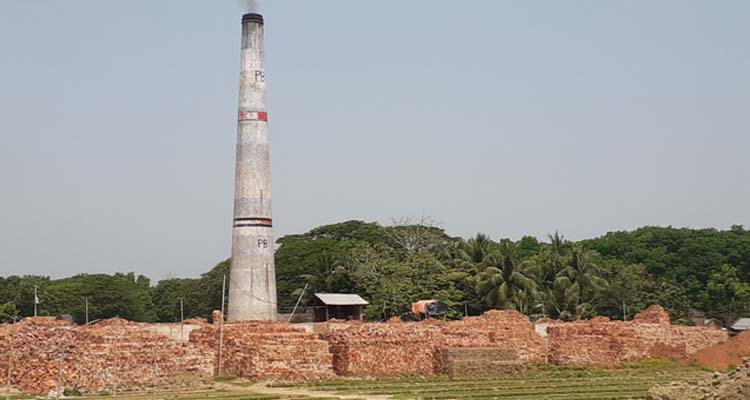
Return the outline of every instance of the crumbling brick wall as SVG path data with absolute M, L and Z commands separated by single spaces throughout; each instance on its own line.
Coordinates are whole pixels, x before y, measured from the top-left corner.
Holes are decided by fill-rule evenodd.
M 633 321 L 637 323 L 647 323 L 660 325 L 665 326 L 671 325 L 671 320 L 669 315 L 663 307 L 657 305 L 653 305 L 634 316 Z
M 522 364 L 545 363 L 583 365 L 611 365 L 654 358 L 683 358 L 700 350 L 726 340 L 728 334 L 712 329 L 670 325 L 668 313 L 656 305 L 628 322 L 612 321 L 602 316 L 591 320 L 566 323 L 559 321 L 544 321 L 547 337 L 540 335 L 527 317 L 514 311 L 494 310 L 483 315 L 450 322 L 431 320 L 418 323 L 351 324 L 345 329 L 333 331 L 321 336 L 330 343 L 336 374 L 351 376 L 384 376 L 406 374 L 433 374 L 442 370 L 443 355 L 450 349 L 511 349 L 516 351 Z
M 474 349 L 483 355 L 512 350 L 522 364 L 544 363 L 586 365 L 609 365 L 652 358 L 682 358 L 727 339 L 727 333 L 709 328 L 672 326 L 665 310 L 654 306 L 627 323 L 603 318 L 565 323 L 558 321 L 541 321 L 547 337 L 536 332 L 535 327 L 527 317 L 514 311 L 491 311 L 481 316 L 450 322 L 431 320 L 414 323 L 395 321 L 380 323 L 339 322 L 326 324 L 322 334 L 307 332 L 304 328 L 273 321 L 228 323 L 223 326 L 224 341 L 221 373 L 254 379 L 313 380 L 333 378 L 336 374 L 347 376 L 392 376 L 404 374 L 430 375 L 443 371 L 444 356 L 451 350 L 462 349 L 468 354 Z M 86 392 L 139 390 L 206 383 L 219 371 L 218 348 L 222 317 L 218 315 L 213 326 L 197 320 L 191 325 L 188 342 L 183 341 L 173 326 L 138 324 L 116 319 L 104 321 L 92 326 L 73 327 L 49 318 L 28 319 L 16 325 L 0 325 L 0 371 L 7 371 L 10 352 L 13 347 L 12 384 L 23 391 L 36 394 L 46 394 L 58 387 L 58 375 L 62 356 L 62 387 L 76 387 Z
M 334 367 L 337 374 L 348 376 L 392 376 L 404 374 L 433 374 L 442 372 L 445 350 L 459 348 L 514 349 L 523 364 L 546 362 L 546 352 L 543 339 L 535 333 L 534 327 L 529 318 L 515 311 L 495 310 L 478 317 L 472 317 L 459 321 L 446 322 L 435 320 L 428 320 L 417 323 L 402 323 L 394 321 L 383 324 L 351 324 L 347 328 L 325 333 L 322 337 L 331 344 Z
M 258 380 L 274 379 L 289 380 L 320 380 L 334 377 L 332 356 L 327 343 L 314 334 L 308 333 L 303 329 L 275 321 L 244 322 L 226 323 L 223 327 L 223 345 L 221 367 L 219 367 L 219 341 L 221 322 L 212 326 L 206 326 L 191 333 L 190 342 L 214 354 L 215 372 Z M 222 321 L 220 314 L 216 321 Z
M 25 392 L 35 394 L 47 394 L 60 388 L 77 388 L 83 392 L 126 391 L 140 390 L 156 387 L 193 386 L 207 384 L 212 379 L 213 365 L 211 355 L 195 347 L 149 331 L 147 325 L 130 323 L 123 320 L 108 320 L 96 325 L 73 327 L 52 319 L 32 318 L 13 325 L 0 325 L 0 370 L 6 371 L 12 354 L 13 364 L 10 384 Z
M 580 365 L 613 365 L 623 362 L 629 362 L 657 358 L 685 358 L 703 349 L 727 340 L 726 332 L 703 327 L 672 326 L 669 317 L 664 309 L 658 306 L 653 306 L 636 316 L 632 322 L 610 321 L 605 318 L 598 318 L 593 320 L 551 325 L 547 328 L 548 352 L 548 362 L 555 364 Z
M 387 323 L 351 323 L 346 329 L 336 329 L 320 336 L 330 344 L 334 369 L 338 375 L 349 376 L 396 376 L 404 374 L 417 374 L 430 375 L 440 371 L 440 343 L 442 336 L 440 330 L 434 326 L 422 323 L 410 323 L 391 322 Z
M 488 348 L 513 349 L 517 351 L 520 362 L 528 364 L 538 364 L 546 362 L 546 348 L 543 338 L 535 332 L 534 325 L 527 316 L 512 310 L 492 310 L 478 317 L 469 317 L 462 320 L 448 323 L 442 325 L 442 332 L 444 336 L 443 348 Z

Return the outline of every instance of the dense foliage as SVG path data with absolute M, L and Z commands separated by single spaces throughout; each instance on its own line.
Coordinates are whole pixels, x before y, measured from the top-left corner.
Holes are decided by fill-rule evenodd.
M 599 314 L 621 319 L 628 318 L 651 304 L 662 304 L 678 320 L 688 323 L 692 310 L 703 310 L 706 315 L 728 322 L 750 311 L 750 232 L 737 225 L 726 231 L 644 227 L 631 232 L 610 233 L 595 239 L 572 242 L 555 233 L 542 242 L 533 237 L 495 241 L 481 233 L 467 240 L 449 236 L 442 229 L 424 221 L 402 221 L 391 226 L 352 221 L 319 227 L 306 233 L 281 237 L 276 255 L 279 312 L 289 312 L 302 294 L 304 304 L 317 292 L 359 293 L 371 303 L 365 310 L 366 319 L 381 320 L 396 316 L 410 318 L 410 303 L 422 299 L 440 299 L 451 307 L 449 317 L 455 318 L 467 313 L 474 315 L 491 308 L 512 308 L 532 316 L 571 319 Z M 229 269 L 229 260 L 220 263 L 199 278 L 167 279 L 152 285 L 148 278 L 132 274 L 82 275 L 57 280 L 36 276 L 0 278 L 0 322 L 34 314 L 34 286 L 38 287 L 41 302 L 38 306 L 40 315 L 72 314 L 79 323 L 84 321 L 87 300 L 90 320 L 117 316 L 138 321 L 179 321 L 181 301 L 185 317 L 209 317 L 212 310 L 221 308 L 222 281 Z

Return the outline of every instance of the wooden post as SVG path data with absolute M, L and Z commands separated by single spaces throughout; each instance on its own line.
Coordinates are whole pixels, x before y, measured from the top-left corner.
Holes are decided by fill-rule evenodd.
M 113 383 L 112 397 L 114 398 L 116 396 L 117 388 L 117 369 L 118 365 L 117 360 L 117 350 L 119 342 L 121 332 L 117 331 L 114 336 L 114 342 L 112 354 L 113 354 L 113 375 L 112 379 Z
M 222 312 L 219 330 L 219 340 L 218 361 L 217 376 L 222 374 L 223 355 L 224 325 L 225 302 L 226 284 L 226 273 L 223 278 L 222 295 L 221 314 Z
M 64 342 L 61 344 L 60 357 L 58 373 L 58 381 L 57 398 L 59 399 L 63 396 L 64 392 L 63 372 L 64 364 L 64 358 L 66 349 Z
M 12 374 L 14 358 L 14 350 L 15 343 L 14 345 L 15 328 L 16 318 L 14 317 L 10 332 L 10 346 L 8 358 L 9 357 L 7 376 L 7 390 L 5 398 L 6 400 L 10 400 L 10 394 L 12 387 Z

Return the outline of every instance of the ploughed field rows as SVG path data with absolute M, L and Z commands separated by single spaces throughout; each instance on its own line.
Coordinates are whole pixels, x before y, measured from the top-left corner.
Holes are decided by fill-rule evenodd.
M 206 391 L 198 391 L 194 392 L 181 392 L 133 393 L 119 394 L 113 399 L 120 400 L 342 400 L 337 397 L 327 397 L 323 396 L 311 398 L 304 396 L 277 394 L 251 393 L 243 392 Z M 73 397 L 73 399 L 82 400 L 110 400 L 114 397 L 110 395 L 93 395 L 89 396 Z
M 453 379 L 442 377 L 431 377 L 419 378 L 409 377 L 397 379 L 343 379 L 334 381 L 306 384 L 309 389 L 335 393 L 339 395 L 368 396 L 381 395 L 390 396 L 397 400 L 426 399 L 491 399 L 514 400 L 549 399 L 572 400 L 603 400 L 640 399 L 644 398 L 648 389 L 655 385 L 676 381 L 685 381 L 702 379 L 708 376 L 707 372 L 697 367 L 681 366 L 665 362 L 650 362 L 610 369 L 598 368 L 578 368 L 547 366 L 530 367 L 526 375 L 489 380 Z

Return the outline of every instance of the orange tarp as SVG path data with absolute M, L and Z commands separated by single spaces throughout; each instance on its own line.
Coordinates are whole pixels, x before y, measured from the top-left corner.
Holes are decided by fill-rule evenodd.
M 427 310 L 427 305 L 435 302 L 437 300 L 422 300 L 412 304 L 412 312 L 415 314 L 425 314 Z

